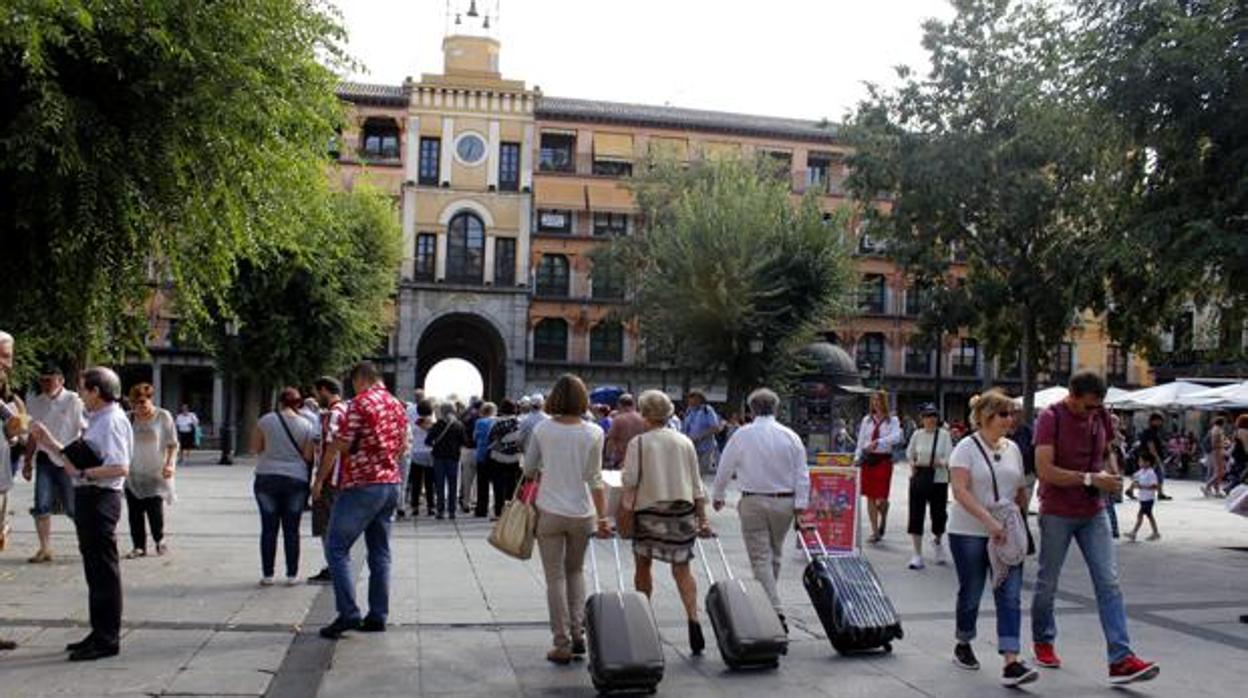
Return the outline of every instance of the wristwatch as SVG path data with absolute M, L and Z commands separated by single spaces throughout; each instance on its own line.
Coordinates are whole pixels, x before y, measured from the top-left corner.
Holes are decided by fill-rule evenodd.
M 1092 472 L 1085 472 L 1083 478 L 1083 485 L 1086 487 L 1092 487 Z

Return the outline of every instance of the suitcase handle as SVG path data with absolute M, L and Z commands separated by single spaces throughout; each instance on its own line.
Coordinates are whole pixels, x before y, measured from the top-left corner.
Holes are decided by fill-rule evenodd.
M 715 540 L 719 555 L 729 581 L 736 579 L 729 564 L 721 541 L 718 536 L 710 536 Z M 715 580 L 700 536 L 695 541 L 710 584 L 714 584 Z
M 822 556 L 827 557 L 828 552 L 822 540 L 817 527 L 810 527 L 809 531 L 814 534 L 817 543 L 818 543 Z M 814 558 L 811 553 L 803 535 L 803 531 L 799 529 L 798 535 L 799 535 L 801 544 L 800 546 L 806 557 L 809 562 L 813 562 Z
M 619 553 L 619 538 L 616 534 L 611 537 L 613 554 L 617 575 L 617 580 L 618 588 L 621 592 L 625 590 L 623 573 L 621 559 Z M 597 564 L 595 545 L 597 536 L 591 535 L 588 546 L 591 561 L 591 565 L 595 593 L 601 593 L 601 588 Z

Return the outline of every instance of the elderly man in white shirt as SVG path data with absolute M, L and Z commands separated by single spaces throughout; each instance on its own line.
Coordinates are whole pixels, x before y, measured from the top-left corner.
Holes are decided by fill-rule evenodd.
M 66 647 L 71 661 L 88 661 L 118 655 L 122 607 L 122 588 L 115 531 L 121 510 L 122 490 L 133 454 L 133 432 L 129 419 L 118 404 L 121 394 L 121 383 L 116 374 L 108 368 L 94 367 L 85 371 L 82 398 L 88 411 L 88 426 L 80 441 L 95 458 L 88 459 L 99 464 L 84 465 L 85 455 L 76 458 L 77 464 L 65 454 L 66 447 L 43 423 L 34 423 L 30 434 L 39 446 L 57 459 L 73 481 L 75 489 L 75 522 L 88 590 L 91 632 L 87 637 Z
M 25 456 L 23 476 L 28 482 L 34 474 L 35 482 L 34 505 L 31 511 L 35 524 L 39 546 L 37 551 L 28 561 L 32 563 L 47 563 L 52 561 L 51 534 L 52 515 L 59 501 L 61 509 L 73 520 L 75 513 L 74 488 L 70 478 L 45 448 L 30 449 Z M 64 387 L 64 377 L 60 368 L 50 363 L 41 368 L 39 378 L 40 394 L 28 396 L 27 405 L 31 420 L 43 424 L 59 443 L 70 443 L 81 435 L 86 425 L 83 402 L 77 394 Z
M 712 489 L 714 510 L 718 511 L 724 507 L 726 487 L 735 476 L 742 495 L 737 507 L 745 546 L 756 578 L 762 585 L 784 623 L 777 587 L 785 540 L 790 529 L 794 527 L 809 500 L 810 484 L 805 448 L 796 433 L 775 420 L 780 398 L 772 391 L 764 388 L 751 393 L 747 402 L 755 418 L 752 423 L 737 430 L 729 440 L 721 456 L 717 473 Z

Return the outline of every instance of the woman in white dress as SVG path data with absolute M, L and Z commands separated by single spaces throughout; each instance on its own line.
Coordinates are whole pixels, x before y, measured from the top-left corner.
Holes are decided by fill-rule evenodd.
M 129 395 L 132 407 L 131 420 L 134 437 L 132 460 L 125 484 L 125 493 L 133 550 L 125 557 L 132 559 L 147 556 L 146 528 L 149 523 L 156 554 L 163 555 L 168 551 L 164 538 L 164 505 L 173 501 L 173 479 L 179 444 L 174 418 L 168 411 L 153 405 L 154 387 L 147 383 L 140 383 L 131 388 Z

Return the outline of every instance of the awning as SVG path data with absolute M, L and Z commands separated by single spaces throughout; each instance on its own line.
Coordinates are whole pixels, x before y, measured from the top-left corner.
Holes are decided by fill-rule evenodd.
M 585 188 L 583 184 L 542 177 L 535 179 L 535 206 L 540 209 L 560 209 L 583 210 L 586 206 Z
M 633 139 L 631 135 L 600 132 L 595 132 L 593 138 L 593 155 L 596 160 L 611 160 L 631 162 L 634 158 Z
M 741 151 L 740 143 L 708 141 L 703 146 L 704 159 L 713 161 L 718 160 L 731 159 L 740 157 Z
M 651 137 L 649 141 L 649 149 L 651 154 L 660 157 L 669 157 L 681 162 L 688 161 L 688 141 L 683 138 L 661 137 Z
M 625 187 L 616 183 L 588 184 L 589 207 L 594 211 L 632 213 L 636 211 L 636 206 L 632 192 Z

